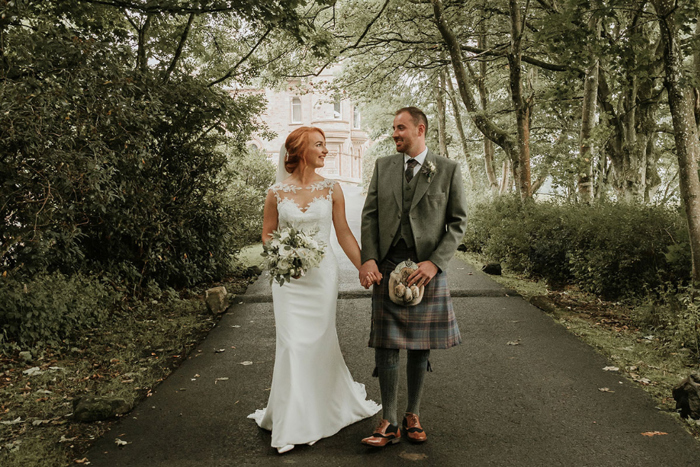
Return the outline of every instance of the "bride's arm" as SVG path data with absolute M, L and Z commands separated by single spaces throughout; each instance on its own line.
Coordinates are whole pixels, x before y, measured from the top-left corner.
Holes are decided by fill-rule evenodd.
M 335 185 L 332 196 L 333 200 L 333 223 L 335 228 L 338 241 L 343 250 L 355 267 L 359 270 L 361 266 L 361 252 L 357 241 L 348 225 L 346 217 L 344 196 L 339 184 Z M 374 274 L 371 279 L 375 280 Z M 375 279 L 381 279 L 381 276 Z
M 263 218 L 262 241 L 264 244 L 269 239 L 273 231 L 277 230 L 278 224 L 278 219 L 277 202 L 274 194 L 272 190 L 268 190 L 268 192 L 264 206 Z
M 358 269 L 361 265 L 360 249 L 357 241 L 348 225 L 346 217 L 344 196 L 340 185 L 336 184 L 332 193 L 333 203 L 333 222 L 339 244 L 354 266 Z

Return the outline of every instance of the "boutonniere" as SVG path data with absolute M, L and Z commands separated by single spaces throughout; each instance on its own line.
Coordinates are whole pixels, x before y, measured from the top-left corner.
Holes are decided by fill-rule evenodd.
M 431 161 L 426 161 L 421 170 L 423 174 L 425 174 L 427 178 L 428 182 L 431 182 L 433 176 L 436 174 L 437 170 L 435 164 Z

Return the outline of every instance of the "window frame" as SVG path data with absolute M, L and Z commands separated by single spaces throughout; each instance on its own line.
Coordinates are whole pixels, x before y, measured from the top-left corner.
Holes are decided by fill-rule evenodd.
M 301 98 L 297 96 L 292 96 L 290 102 L 290 108 L 291 112 L 290 119 L 292 124 L 298 124 L 302 123 L 303 116 L 302 113 L 302 107 Z M 295 107 L 298 107 L 298 119 L 295 120 Z

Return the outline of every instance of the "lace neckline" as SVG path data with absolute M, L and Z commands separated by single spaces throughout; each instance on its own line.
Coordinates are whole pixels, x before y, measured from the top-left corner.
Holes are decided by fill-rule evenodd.
M 297 185 L 291 183 L 279 182 L 274 185 L 273 184 L 273 188 L 280 189 L 283 191 L 288 192 L 290 191 L 294 193 L 298 190 L 309 190 L 312 192 L 332 187 L 335 183 L 335 180 L 326 179 L 324 178 L 305 187 Z
M 329 179 L 323 179 L 305 187 L 301 187 L 297 185 L 287 183 L 279 182 L 273 185 L 270 189 L 275 196 L 275 197 L 279 206 L 283 201 L 288 201 L 292 203 L 303 213 L 307 212 L 314 203 L 320 200 L 325 200 L 332 202 L 333 191 L 336 181 Z M 301 206 L 297 200 L 287 196 L 280 196 L 280 192 L 296 194 L 299 190 L 310 190 L 312 193 L 316 191 L 322 191 L 328 189 L 328 193 L 316 196 L 304 207 Z

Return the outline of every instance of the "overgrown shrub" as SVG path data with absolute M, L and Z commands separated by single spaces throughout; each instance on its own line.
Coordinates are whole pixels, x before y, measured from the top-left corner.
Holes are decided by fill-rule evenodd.
M 227 169 L 230 162 L 248 158 L 245 145 L 253 131 L 258 130 L 255 117 L 264 109 L 261 96 L 229 92 L 198 77 L 176 72 L 164 83 L 160 74 L 134 72 L 131 46 L 114 46 L 114 38 L 74 30 L 70 21 L 57 21 L 50 15 L 33 20 L 33 27 L 10 28 L 3 37 L 8 51 L 0 99 L 0 268 L 28 276 L 43 271 L 108 273 L 130 289 L 139 289 L 150 279 L 162 286 L 186 286 L 230 274 L 234 256 L 257 222 L 258 187 L 236 176 L 240 173 Z M 237 187 L 241 200 L 224 194 L 232 187 Z
M 652 332 L 661 334 L 677 348 L 686 348 L 693 352 L 696 356 L 700 356 L 700 291 L 691 287 L 678 287 L 672 284 L 667 284 L 656 291 L 647 298 L 644 304 L 635 308 L 632 317 L 636 324 Z
M 41 273 L 26 282 L 9 277 L 0 277 L 0 344 L 11 342 L 30 347 L 42 343 L 47 345 L 60 346 L 69 343 L 75 335 L 86 328 L 95 327 L 104 321 L 113 309 L 116 295 L 113 288 L 96 277 L 78 273 L 68 276 L 57 272 L 52 273 Z
M 584 290 L 596 293 L 610 299 L 639 295 L 667 281 L 682 282 L 689 278 L 691 267 L 687 230 L 684 219 L 677 211 L 664 207 L 606 203 L 597 205 L 561 204 L 550 202 L 523 202 L 511 197 L 502 197 L 490 203 L 477 204 L 471 208 L 469 224 L 464 242 L 468 249 L 503 263 L 507 268 L 531 277 L 542 278 L 553 284 L 574 283 Z

